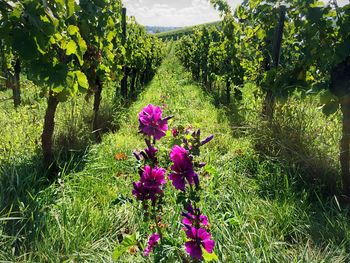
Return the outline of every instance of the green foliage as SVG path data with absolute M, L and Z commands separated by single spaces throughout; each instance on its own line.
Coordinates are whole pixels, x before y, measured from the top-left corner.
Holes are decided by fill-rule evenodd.
M 226 0 L 210 0 L 211 4 L 223 15 L 230 15 L 231 13 L 231 8 L 229 4 L 228 4 Z
M 29 0 L 23 1 L 13 1 L 6 8 L 1 9 L 0 26 L 0 31 L 4 37 L 4 45 L 10 47 L 13 53 L 17 54 L 24 67 L 30 69 L 27 74 L 29 79 L 40 85 L 54 89 L 57 93 L 76 94 L 77 90 L 76 86 L 84 87 L 80 86 L 76 78 L 72 77 L 70 72 L 79 72 L 82 65 L 84 64 L 83 57 L 86 50 L 86 42 L 81 36 L 77 27 L 70 24 L 72 19 L 68 20 L 76 11 L 75 1 L 43 1 L 41 2 Z M 79 75 L 84 74 L 80 71 Z
M 322 88 L 330 90 L 339 97 L 348 92 L 343 86 L 344 91 L 339 91 L 339 83 L 330 83 L 330 76 L 335 67 L 350 57 L 349 32 L 346 28 L 350 24 L 349 5 L 342 7 L 327 5 L 317 0 L 305 1 L 294 0 L 274 1 L 254 0 L 256 1 L 245 1 L 235 9 L 234 14 L 229 10 L 225 1 L 210 1 L 222 13 L 223 19 L 222 26 L 211 38 L 209 42 L 209 55 L 200 49 L 200 45 L 206 45 L 203 39 L 205 29 L 201 29 L 202 34 L 194 33 L 184 37 L 178 43 L 178 52 L 180 59 L 186 67 L 197 67 L 196 72 L 198 76 L 198 68 L 209 71 L 213 81 L 220 80 L 224 76 L 230 76 L 236 84 L 241 82 L 243 74 L 246 81 L 254 81 L 265 91 L 270 91 L 277 97 L 285 99 L 296 90 L 307 92 L 311 89 L 317 92 Z M 276 38 L 276 27 L 279 19 L 278 10 L 282 7 L 286 8 L 287 16 L 285 21 L 279 66 L 276 70 L 273 66 L 274 60 L 273 55 Z M 197 65 L 200 60 L 207 61 L 207 65 Z M 214 36 L 219 34 L 224 36 L 218 39 Z M 327 108 L 333 103 L 331 101 Z
M 234 15 L 227 7 L 224 1 L 210 1 L 221 12 L 223 17 L 222 28 L 208 35 L 209 28 L 203 28 L 192 34 L 184 37 L 178 41 L 177 52 L 178 56 L 186 68 L 190 69 L 195 80 L 202 82 L 209 92 L 220 94 L 220 86 L 226 85 L 226 102 L 230 103 L 231 85 L 240 86 L 245 83 L 255 83 L 265 94 L 265 99 L 261 108 L 264 119 L 272 123 L 276 105 L 276 101 L 285 102 L 296 92 L 300 92 L 304 95 L 314 94 L 325 90 L 331 92 L 334 96 L 322 96 L 322 110 L 327 116 L 337 112 L 341 103 L 343 115 L 343 141 L 340 161 L 342 162 L 343 188 L 350 193 L 350 187 L 347 182 L 349 172 L 347 168 L 348 158 L 346 154 L 348 145 L 347 139 L 348 129 L 346 110 L 349 106 L 346 99 L 350 92 L 350 36 L 348 28 L 350 21 L 350 4 L 340 7 L 334 2 L 328 4 L 315 0 L 306 1 L 296 0 L 258 0 L 250 1 L 246 0 L 235 10 Z M 235 94 L 237 99 L 242 99 L 241 92 L 236 89 Z M 219 91 L 213 89 L 213 82 L 215 86 L 219 86 Z M 224 36 L 217 39 L 217 35 Z
M 158 33 L 154 35 L 164 40 L 176 40 L 183 36 L 193 34 L 196 28 L 200 27 L 208 27 L 213 26 L 219 28 L 221 25 L 221 21 L 215 21 L 217 22 L 212 22 L 199 25 L 195 26 L 187 27 L 159 33 Z
M 123 240 L 115 249 L 112 256 L 112 259 L 115 261 L 119 260 L 119 259 L 122 255 L 128 251 L 128 249 L 136 245 L 137 245 L 136 234 L 132 234 L 134 235 L 129 235 L 125 236 Z
M 243 81 L 244 70 L 243 69 L 237 53 L 237 39 L 235 25 L 236 23 L 229 12 L 225 17 L 222 23 L 222 27 L 219 29 L 215 27 L 198 27 L 193 34 L 181 38 L 178 42 L 176 48 L 176 53 L 186 68 L 190 70 L 195 80 L 200 81 L 207 87 L 210 89 L 215 82 L 221 82 L 230 87 L 232 84 L 236 86 L 241 85 Z
M 218 257 L 217 256 L 214 252 L 210 254 L 204 249 L 202 249 L 203 254 L 203 258 L 205 262 L 213 262 L 213 261 L 217 262 L 218 261 Z
M 125 47 L 125 59 L 124 64 L 127 65 L 129 71 L 133 72 L 135 74 L 148 74 L 153 75 L 160 64 L 165 55 L 165 48 L 163 42 L 158 38 L 154 36 L 147 34 L 144 28 L 137 23 L 134 18 L 130 18 L 128 22 L 127 39 Z
M 20 60 L 28 78 L 44 88 L 45 93 L 47 88 L 51 89 L 60 100 L 67 100 L 69 96 L 73 96 L 88 89 L 93 93 L 97 76 L 101 81 L 117 81 L 123 78 L 122 66 L 128 64 L 130 68 L 136 68 L 142 75 L 145 71 L 153 73 L 163 57 L 163 49 L 162 42 L 146 33 L 144 29 L 132 19 L 128 25 L 128 43 L 122 47 L 121 12 L 122 5 L 120 1 L 105 0 L 97 1 L 88 1 L 84 0 L 77 2 L 73 0 L 67 1 L 56 0 L 52 1 L 42 1 L 27 0 L 23 1 L 15 1 L 1 9 L 0 24 L 0 32 L 4 37 L 1 43 L 5 54 L 15 54 Z M 11 65 L 10 59 L 1 58 L 5 65 Z
M 52 161 L 52 140 L 56 107 L 58 103 L 66 101 L 80 93 L 88 91 L 86 98 L 89 99 L 90 95 L 95 94 L 94 112 L 92 128 L 95 132 L 100 130 L 98 126 L 99 108 L 103 86 L 109 82 L 114 81 L 119 82 L 123 77 L 127 77 L 128 72 L 121 69 L 129 64 L 133 67 L 137 63 L 138 73 L 146 75 L 140 83 L 144 84 L 151 79 L 162 58 L 163 47 L 162 42 L 146 34 L 143 28 L 135 22 L 130 24 L 130 35 L 133 36 L 136 31 L 141 32 L 138 36 L 137 41 L 130 42 L 123 46 L 123 41 L 121 20 L 122 16 L 122 2 L 118 0 L 78 1 L 46 0 L 40 1 L 32 0 L 15 1 L 0 6 L 0 33 L 2 37 L 0 47 L 3 52 L 0 62 L 7 79 L 13 75 L 13 60 L 24 70 L 26 77 L 43 89 L 39 92 L 45 98 L 49 96 L 47 112 L 43 129 L 42 144 L 44 159 L 48 168 Z M 95 140 L 99 140 L 99 132 L 97 132 Z M 133 75 L 133 84 L 136 80 L 136 75 Z M 18 86 L 14 93 L 19 94 Z M 135 88 L 131 87 L 135 96 Z M 15 104 L 20 100 L 15 98 Z M 119 97 L 114 96 L 117 102 Z
M 343 93 L 329 88 L 330 74 L 339 63 L 349 60 L 349 5 L 336 9 L 314 0 L 262 1 L 246 1 L 232 14 L 226 13 L 221 28 L 198 28 L 193 34 L 183 37 L 177 45 L 177 55 L 194 77 L 206 84 L 231 81 L 235 85 L 242 86 L 243 100 L 225 107 L 215 108 L 216 101 L 194 85 L 172 53 L 161 68 L 153 82 L 126 114 L 120 113 L 121 124 L 119 132 L 105 137 L 102 144 L 93 146 L 73 172 L 65 166 L 57 183 L 47 186 L 38 172 L 38 144 L 41 121 L 45 110 L 42 103 L 29 105 L 15 112 L 2 107 L 0 118 L 4 133 L 1 137 L 0 158 L 1 207 L 0 212 L 0 259 L 6 261 L 44 262 L 49 261 L 111 261 L 114 247 L 118 247 L 115 257 L 121 262 L 146 262 L 141 253 L 142 246 L 134 240 L 135 232 L 145 237 L 146 231 L 139 210 L 131 197 L 130 188 L 134 173 L 131 149 L 141 147 L 135 117 L 143 105 L 165 103 L 172 112 L 164 112 L 180 116 L 180 122 L 172 125 L 204 127 L 203 133 L 215 133 L 218 142 L 207 146 L 203 153 L 208 164 L 203 181 L 207 190 L 203 197 L 203 211 L 210 211 L 214 239 L 217 240 L 216 257 L 206 259 L 223 262 L 349 262 L 350 246 L 349 208 L 340 203 L 337 196 L 328 197 L 330 192 L 317 184 L 308 184 L 305 179 L 308 175 L 313 183 L 323 174 L 332 180 L 337 176 L 339 169 L 336 159 L 340 137 L 338 99 Z M 26 0 L 22 1 L 0 2 L 0 35 L 4 37 L 1 44 L 7 69 L 12 70 L 14 57 L 20 57 L 29 78 L 41 86 L 31 91 L 36 100 L 40 100 L 39 94 L 51 89 L 62 99 L 74 103 L 75 95 L 91 86 L 91 69 L 106 80 L 121 80 L 120 68 L 126 64 L 142 73 L 149 70 L 154 71 L 162 56 L 160 41 L 147 35 L 131 18 L 126 47 L 120 45 L 119 14 L 112 17 L 110 11 L 121 9 L 120 1 L 67 1 L 57 0 L 43 1 Z M 278 7 L 282 4 L 288 7 L 279 69 L 270 69 Z M 279 110 L 271 126 L 260 125 L 261 93 L 270 89 L 282 100 L 276 104 Z M 178 233 L 181 227 L 173 215 L 180 213 L 174 197 L 165 208 L 169 217 L 171 232 Z M 63 118 L 85 112 L 85 104 L 81 103 L 79 110 L 66 106 L 59 115 Z M 184 251 L 167 249 L 164 256 L 170 262 L 180 260 Z M 89 20 L 95 12 L 101 14 L 101 29 Z M 117 161 L 112 157 L 119 152 L 125 153 L 127 160 Z M 221 10 L 225 10 L 224 1 L 213 1 Z M 58 131 L 70 133 L 64 121 Z M 328 117 L 321 115 L 319 105 L 328 114 L 335 113 Z M 319 97 L 313 93 L 322 89 L 327 89 Z M 81 139 L 89 133 L 87 128 L 80 133 Z M 137 248 L 135 253 L 128 250 L 132 244 Z M 167 188 L 166 193 L 171 198 L 173 193 Z M 79 8 L 86 3 L 84 12 Z M 168 239 L 178 239 L 176 234 Z
M 83 39 L 85 39 L 87 43 L 87 52 L 84 57 L 85 63 L 83 67 L 84 72 L 88 77 L 92 92 L 94 91 L 96 79 L 98 77 L 103 81 L 110 81 L 112 76 L 118 76 L 119 80 L 122 78 L 121 65 L 123 57 L 121 43 L 122 36 L 121 23 L 121 9 L 122 5 L 120 1 L 112 1 L 108 0 L 96 1 L 91 1 L 83 0 L 78 3 L 80 8 L 77 14 L 77 27 L 73 28 L 72 33 L 81 32 Z
M 122 123 L 117 133 L 105 135 L 101 144 L 92 146 L 82 159 L 83 165 L 75 171 L 64 169 L 58 182 L 49 186 L 41 186 L 39 191 L 32 190 L 38 183 L 36 170 L 29 170 L 30 158 L 23 160 L 24 169 L 13 165 L 19 162 L 16 157 L 5 170 L 9 179 L 1 191 L 12 189 L 22 190 L 26 197 L 18 200 L 23 203 L 19 217 L 26 219 L 14 221 L 20 230 L 10 237 L 2 228 L 5 221 L 0 221 L 0 259 L 6 261 L 42 262 L 49 261 L 78 261 L 111 262 L 114 249 L 122 242 L 124 237 L 136 233 L 144 238 L 148 233 L 130 189 L 135 173 L 131 149 L 142 148 L 143 142 L 137 132 L 137 114 L 146 103 L 169 105 L 164 114 L 172 114 L 177 116 L 171 126 L 186 126 L 191 123 L 196 127 L 203 127 L 203 133 L 216 135 L 216 139 L 201 150 L 210 174 L 202 179 L 207 193 L 203 195 L 203 213 L 211 215 L 213 237 L 217 242 L 215 252 L 220 262 L 349 262 L 350 231 L 347 207 L 341 204 L 336 197 L 326 198 L 319 192 L 304 184 L 300 178 L 305 172 L 283 162 L 276 157 L 261 156 L 255 149 L 251 125 L 259 124 L 259 89 L 252 84 L 243 88 L 244 96 L 239 108 L 246 118 L 243 133 L 238 133 L 237 122 L 238 112 L 228 113 L 224 107 L 216 108 L 214 98 L 206 95 L 199 86 L 195 85 L 174 55 L 167 58 L 148 88 L 126 113 L 120 114 L 118 118 Z M 326 153 L 329 159 L 321 159 L 324 164 L 336 164 L 333 154 L 337 149 L 336 143 L 339 139 L 338 120 L 340 116 L 336 114 L 327 120 L 317 109 L 317 99 L 301 100 L 297 97 L 291 103 L 292 117 L 287 114 L 283 124 L 297 124 L 295 116 L 304 121 L 300 125 L 308 135 L 307 147 L 312 142 L 311 152 Z M 6 129 L 6 138 L 11 138 L 11 128 L 22 127 L 16 145 L 26 150 L 29 142 L 34 146 L 34 138 L 39 137 L 38 120 L 31 126 L 27 125 L 37 113 L 34 109 L 32 114 L 25 117 L 25 122 L 21 122 L 21 115 L 25 116 L 25 111 L 18 113 L 15 123 L 1 122 Z M 181 226 L 176 215 L 181 212 L 172 198 L 170 203 L 164 208 L 169 217 L 166 221 L 171 222 L 168 226 L 174 234 L 169 239 L 177 240 Z M 135 253 L 128 251 L 120 256 L 119 262 L 149 262 L 142 255 L 142 245 L 137 243 Z M 185 253 L 183 249 L 174 250 L 166 248 L 167 262 L 180 262 Z M 36 153 L 31 147 L 17 158 L 32 157 Z M 129 157 L 125 160 L 115 161 L 114 154 L 124 152 Z M 11 253 L 14 240 L 20 240 L 16 254 Z M 159 145 L 160 153 L 165 158 L 169 154 L 161 150 L 170 146 Z M 297 133 L 289 126 L 285 128 L 294 138 Z M 18 148 L 10 148 L 5 154 L 19 152 Z M 271 148 L 282 141 L 269 140 Z M 69 108 L 57 115 L 64 117 L 69 113 Z M 166 196 L 173 197 L 171 189 L 166 189 Z M 5 120 L 9 110 L 1 108 Z M 69 127 L 61 122 L 60 129 Z M 7 218 L 7 214 L 1 213 L 0 218 Z M 41 105 L 41 115 L 45 108 Z M 299 153 L 291 156 L 299 158 Z

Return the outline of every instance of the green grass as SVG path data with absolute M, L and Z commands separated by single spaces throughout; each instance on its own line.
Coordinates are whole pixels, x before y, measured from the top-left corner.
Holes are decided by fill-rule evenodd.
M 137 114 L 148 102 L 165 106 L 165 115 L 170 114 L 176 116 L 170 126 L 189 125 L 201 129 L 204 135 L 214 134 L 216 139 L 202 149 L 202 157 L 212 168 L 212 175 L 202 180 L 203 188 L 201 207 L 209 217 L 216 246 L 215 250 L 220 262 L 350 262 L 350 228 L 347 207 L 339 204 L 336 197 L 326 197 L 303 181 L 303 170 L 277 158 L 278 154 L 272 157 L 262 155 L 256 149 L 256 129 L 251 125 L 242 132 L 237 132 L 238 112 L 217 103 L 192 81 L 172 53 L 164 62 L 154 79 L 128 111 L 119 115 L 118 120 L 121 124 L 118 132 L 105 135 L 101 144 L 92 146 L 82 161 L 84 165 L 75 172 L 63 170 L 58 182 L 49 186 L 37 183 L 40 177 L 33 168 L 30 174 L 21 179 L 27 167 L 17 167 L 18 160 L 13 158 L 13 170 L 9 169 L 13 177 L 13 188 L 22 188 L 22 197 L 16 203 L 22 219 L 11 220 L 10 226 L 0 228 L 0 260 L 24 262 L 111 262 L 113 250 L 127 234 L 136 233 L 140 240 L 144 240 L 147 230 L 137 203 L 131 195 L 132 181 L 137 178 L 134 168 L 135 162 L 131 154 L 134 149 L 143 147 L 142 137 L 137 133 Z M 170 186 L 165 190 L 168 201 L 165 210 L 167 215 L 164 221 L 169 223 L 175 241 L 181 241 L 181 229 L 178 216 L 180 209 L 175 203 L 174 189 Z M 244 101 L 239 106 L 244 114 L 246 126 L 257 121 L 256 106 Z M 139 253 L 133 255 L 126 253 L 119 262 L 151 262 Z M 166 157 L 168 149 L 172 142 L 171 136 L 167 136 L 159 146 L 161 156 Z M 167 250 L 168 262 L 175 262 L 176 255 L 184 253 L 183 247 Z M 126 161 L 116 161 L 113 156 L 121 151 L 129 156 Z M 31 133 L 38 134 L 37 130 L 28 130 L 28 139 L 34 138 Z M 21 123 L 10 124 L 22 129 Z M 21 137 L 18 144 L 26 141 Z M 4 219 L 9 215 L 0 215 Z

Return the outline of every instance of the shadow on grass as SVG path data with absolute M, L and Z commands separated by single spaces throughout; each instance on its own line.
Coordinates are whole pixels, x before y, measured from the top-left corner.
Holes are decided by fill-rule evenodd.
M 27 252 L 35 245 L 34 241 L 40 239 L 45 226 L 45 218 L 48 212 L 48 208 L 57 200 L 58 191 L 47 191 L 48 194 L 43 195 L 40 193 L 51 187 L 58 188 L 61 183 L 60 177 L 65 174 L 77 172 L 83 170 L 85 165 L 86 153 L 79 153 L 71 154 L 70 159 L 66 159 L 63 163 L 62 155 L 60 160 L 61 164 L 58 179 L 54 181 L 49 180 L 48 170 L 45 169 L 42 163 L 41 153 L 38 149 L 32 158 L 24 158 L 20 161 L 11 161 L 0 163 L 0 236 L 1 252 L 8 251 L 7 257 L 17 258 L 16 256 L 23 255 Z M 7 261 L 11 258 L 5 258 Z
M 307 116 L 300 111 L 293 109 L 293 105 L 286 109 L 280 111 L 276 111 L 275 117 L 272 123 L 265 122 L 259 119 L 259 109 L 255 109 L 254 120 L 246 120 L 246 118 L 240 109 L 241 105 L 239 98 L 233 98 L 230 103 L 217 91 L 206 91 L 207 95 L 212 98 L 214 106 L 220 110 L 219 118 L 226 118 L 229 122 L 232 129 L 232 135 L 236 138 L 241 138 L 247 136 L 251 137 L 255 150 L 260 157 L 261 161 L 273 161 L 288 169 L 291 167 L 298 171 L 299 175 L 296 179 L 301 185 L 305 185 L 312 191 L 316 190 L 320 195 L 327 198 L 339 193 L 337 185 L 340 180 L 339 168 L 332 155 L 323 148 L 321 151 L 319 145 L 319 125 L 309 125 L 318 121 Z
M 78 161 L 79 165 L 74 167 L 74 171 L 81 171 L 84 167 L 85 162 L 84 157 L 89 150 L 90 146 L 92 145 L 101 143 L 103 136 L 110 133 L 116 133 L 120 128 L 123 118 L 130 108 L 139 97 L 140 91 L 144 90 L 147 86 L 143 87 L 138 87 L 138 93 L 125 99 L 119 97 L 116 99 L 106 101 L 107 96 L 113 94 L 106 94 L 104 100 L 105 102 L 101 104 L 98 115 L 97 124 L 98 129 L 95 131 L 91 131 L 93 118 L 93 114 L 92 111 L 83 113 L 79 116 L 78 125 L 76 120 L 66 122 L 61 124 L 65 129 L 60 129 L 55 137 L 55 156 L 57 156 L 56 161 L 61 168 L 59 171 L 69 163 L 73 164 Z M 96 137 L 96 132 L 99 135 Z
M 253 129 L 253 134 L 255 149 L 260 155 L 261 159 L 266 160 L 274 160 L 287 169 L 293 169 L 300 175 L 292 179 L 298 181 L 300 185 L 303 185 L 312 191 L 315 191 L 325 198 L 331 197 L 334 195 L 339 194 L 337 184 L 340 178 L 339 170 L 334 159 L 330 157 L 328 153 L 317 146 L 317 140 L 313 134 L 304 131 L 300 124 L 292 120 L 288 122 L 282 119 L 277 118 L 273 123 L 262 123 Z
M 264 165 L 264 173 L 260 173 L 255 179 L 258 184 L 258 192 L 260 197 L 274 203 L 293 207 L 294 220 L 287 229 L 285 238 L 288 242 L 293 244 L 301 234 L 294 230 L 300 225 L 304 225 L 303 242 L 312 241 L 312 245 L 318 247 L 322 250 L 327 249 L 331 246 L 339 247 L 341 249 L 345 249 L 347 254 L 350 256 L 350 224 L 349 220 L 350 207 L 346 204 L 342 204 L 340 199 L 335 195 L 331 195 L 327 190 L 330 185 L 324 185 L 320 182 L 317 184 L 305 181 L 303 171 L 295 167 L 285 167 L 285 164 L 278 163 L 274 161 L 263 161 Z M 288 215 L 283 220 L 288 221 Z
M 78 172 L 83 170 L 86 164 L 87 158 L 87 154 L 91 145 L 95 144 L 94 135 L 90 130 L 79 129 L 83 125 L 71 127 L 67 124 L 63 122 L 65 130 L 58 129 L 55 138 L 55 155 L 58 168 L 56 180 L 52 181 L 49 180 L 49 171 L 44 168 L 42 161 L 41 152 L 38 145 L 30 158 L 14 156 L 12 160 L 0 163 L 0 260 L 5 256 L 4 260 L 15 260 L 16 256 L 23 255 L 35 248 L 35 242 L 41 238 L 41 234 L 45 228 L 45 221 L 50 205 L 56 202 L 59 193 L 60 179 L 63 175 Z M 134 96 L 122 102 L 106 103 L 102 106 L 99 115 L 99 124 L 101 136 L 111 132 L 115 132 L 119 130 L 122 117 L 138 98 L 138 96 Z M 87 113 L 84 116 L 80 115 L 80 123 L 85 123 L 85 127 L 89 127 L 92 119 Z M 42 195 L 40 193 L 50 187 L 54 187 L 58 191 L 47 191 L 48 194 Z
M 239 107 L 242 94 L 238 89 L 231 89 L 230 101 L 228 101 L 226 94 L 223 93 L 223 87 L 218 86 L 210 89 L 202 88 L 207 97 L 218 110 L 219 108 L 219 124 L 221 119 L 227 119 L 232 129 L 232 135 L 237 138 L 246 135 L 247 130 L 247 126 L 245 122 L 244 116 L 240 112 Z M 194 82 L 194 84 L 199 84 Z
M 38 202 L 36 197 L 39 192 L 49 186 L 49 182 L 46 178 L 44 169 L 41 165 L 41 160 L 37 155 L 31 159 L 23 161 L 19 163 L 5 163 L 0 165 L 0 209 L 1 227 L 3 233 L 1 237 L 6 245 L 4 246 L 5 250 L 12 251 L 13 256 L 19 254 L 21 247 L 29 245 L 35 233 L 34 229 L 39 229 L 40 219 L 44 214 L 43 208 Z
M 304 127 L 310 127 L 310 122 L 318 120 L 307 119 L 303 114 L 298 115 L 299 119 L 292 115 L 281 116 L 283 112 L 276 114 L 273 124 L 260 122 L 247 124 L 245 117 L 239 112 L 240 100 L 234 100 L 228 103 L 218 91 L 209 91 L 204 89 L 208 97 L 212 99 L 213 106 L 217 107 L 231 124 L 233 137 L 241 138 L 247 135 L 253 138 L 253 144 L 258 157 L 244 156 L 239 157 L 235 166 L 238 174 L 242 171 L 247 171 L 247 175 L 257 183 L 257 193 L 260 198 L 276 205 L 276 213 L 283 213 L 283 206 L 288 205 L 294 208 L 289 212 L 295 214 L 291 215 L 286 213 L 285 217 L 280 219 L 280 233 L 283 233 L 283 240 L 292 245 L 296 243 L 307 243 L 311 240 L 311 245 L 319 248 L 322 253 L 331 247 L 345 250 L 349 256 L 346 260 L 350 260 L 350 224 L 349 220 L 350 208 L 347 204 L 342 204 L 338 194 L 339 170 L 334 159 L 329 157 L 329 153 L 322 151 L 315 145 L 317 132 L 317 126 L 311 128 L 311 132 Z
M 251 183 L 254 187 L 254 195 L 263 202 L 260 204 L 266 204 L 266 216 L 270 219 L 267 223 L 271 228 L 273 233 L 280 242 L 285 242 L 288 247 L 296 246 L 298 249 L 305 245 L 305 253 L 308 251 L 317 251 L 322 254 L 310 256 L 319 257 L 319 260 L 327 255 L 331 257 L 337 255 L 347 255 L 347 259 L 338 262 L 348 262 L 350 259 L 350 222 L 349 220 L 350 208 L 347 204 L 342 204 L 338 197 L 324 192 L 325 187 L 321 185 L 311 185 L 303 180 L 303 171 L 295 167 L 288 167 L 276 160 L 270 160 L 248 154 L 239 156 L 235 159 L 233 164 L 234 174 L 241 174 L 253 180 Z M 260 216 L 264 217 L 265 213 L 264 210 Z M 306 259 L 308 255 L 305 254 Z

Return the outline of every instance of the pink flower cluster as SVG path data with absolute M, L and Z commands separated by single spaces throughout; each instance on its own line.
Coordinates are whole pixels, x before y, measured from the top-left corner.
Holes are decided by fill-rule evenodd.
M 202 248 L 212 254 L 215 244 L 211 237 L 210 231 L 208 233 L 209 225 L 208 219 L 197 207 L 198 198 L 193 198 L 193 196 L 199 197 L 200 185 L 199 175 L 195 172 L 195 168 L 199 169 L 206 165 L 204 163 L 194 162 L 194 158 L 200 154 L 199 148 L 213 139 L 212 135 L 203 140 L 200 140 L 200 130 L 193 132 L 191 128 L 187 128 L 181 146 L 176 145 L 170 150 L 171 171 L 168 177 L 175 189 L 180 190 L 186 197 L 190 201 L 182 214 L 183 218 L 182 220 L 183 228 L 188 239 L 185 243 L 185 250 L 194 260 L 203 260 Z M 162 204 L 161 200 L 164 194 L 163 188 L 166 183 L 165 175 L 167 170 L 158 166 L 158 160 L 156 156 L 158 150 L 155 146 L 156 142 L 165 136 L 168 129 L 168 120 L 173 117 L 162 118 L 162 111 L 160 107 L 150 104 L 139 113 L 139 132 L 144 135 L 147 148 L 140 152 L 133 152 L 139 163 L 144 162 L 144 165 L 139 167 L 140 180 L 133 183 L 133 194 L 137 200 L 141 201 L 145 204 L 150 200 L 153 207 L 152 211 L 158 233 L 153 233 L 149 238 L 144 253 L 145 257 L 149 255 L 155 246 L 162 244 L 163 237 L 160 229 L 158 226 L 159 215 L 156 214 Z M 171 132 L 174 138 L 178 138 L 183 130 L 179 130 L 174 128 Z M 145 205 L 145 209 L 148 209 L 148 205 Z
M 140 201 L 144 202 L 144 208 L 148 207 L 146 202 L 150 200 L 153 207 L 153 219 L 157 218 L 155 213 L 156 207 L 160 205 L 159 201 L 163 195 L 163 187 L 166 182 L 165 178 L 166 170 L 158 166 L 158 160 L 156 156 L 158 150 L 155 146 L 156 141 L 165 136 L 168 129 L 168 120 L 173 117 L 162 118 L 162 111 L 160 107 L 150 104 L 139 113 L 139 132 L 146 136 L 145 142 L 147 146 L 143 151 L 133 153 L 136 158 L 139 162 L 144 161 L 145 163 L 143 167 L 139 167 L 140 180 L 136 182 L 133 182 L 133 195 Z M 161 239 L 161 233 L 155 233 L 150 236 L 147 245 L 144 251 L 144 255 L 148 256 Z
M 203 260 L 202 246 L 208 253 L 212 253 L 215 245 L 215 242 L 211 239 L 211 235 L 206 229 L 209 225 L 208 219 L 205 215 L 201 214 L 200 209 L 194 209 L 190 203 L 186 208 L 186 212 L 181 213 L 184 217 L 182 221 L 186 235 L 189 240 L 185 244 L 185 248 L 187 253 L 193 258 L 199 260 Z

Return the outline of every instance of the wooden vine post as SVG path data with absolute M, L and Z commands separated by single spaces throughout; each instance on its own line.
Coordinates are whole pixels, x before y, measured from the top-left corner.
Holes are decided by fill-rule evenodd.
M 339 99 L 341 108 L 342 116 L 342 137 L 340 143 L 340 159 L 342 179 L 343 187 L 343 191 L 344 195 L 350 197 L 350 57 L 347 57 L 344 61 L 335 66 L 332 70 L 331 75 L 331 90 Z
M 54 160 L 53 147 L 53 137 L 55 125 L 55 115 L 59 102 L 57 98 L 53 93 L 50 89 L 47 107 L 45 115 L 43 130 L 41 137 L 42 145 L 42 149 L 44 160 L 44 164 L 45 168 L 50 170 L 49 175 L 49 179 L 53 179 L 55 170 L 57 169 L 56 164 Z
M 276 71 L 279 66 L 282 42 L 283 38 L 284 25 L 286 14 L 286 7 L 282 5 L 280 6 L 279 15 L 279 21 L 276 27 L 276 29 L 273 44 L 272 53 L 273 67 Z M 274 91 L 270 88 L 269 88 L 266 93 L 263 110 L 263 117 L 267 120 L 271 122 L 273 118 L 275 107 L 275 96 Z
M 16 59 L 16 62 L 14 68 L 14 79 L 13 92 L 13 96 L 14 106 L 17 107 L 21 104 L 21 98 L 20 81 L 21 65 L 19 59 Z

